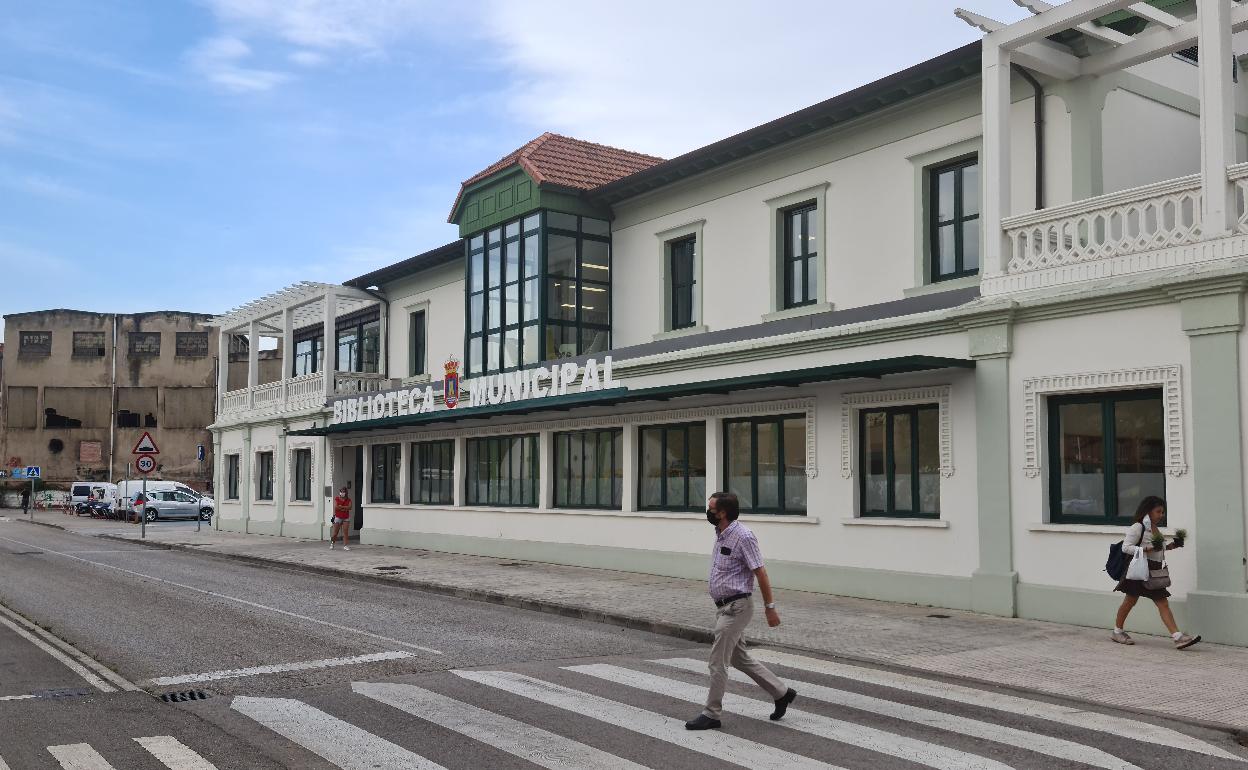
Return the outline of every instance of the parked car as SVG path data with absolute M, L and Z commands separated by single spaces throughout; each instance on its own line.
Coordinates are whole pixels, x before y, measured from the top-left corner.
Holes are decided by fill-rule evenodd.
M 162 519 L 199 518 L 205 521 L 210 521 L 214 512 L 213 508 L 202 504 L 202 497 L 178 490 L 150 490 L 145 494 L 139 491 L 131 501 L 131 509 L 141 512 L 147 521 L 157 521 Z
M 213 498 L 204 496 L 185 484 L 176 481 L 160 480 L 146 480 L 146 488 L 149 493 L 177 491 L 195 498 L 198 502 L 197 515 L 209 521 L 215 510 L 215 502 Z M 144 479 L 132 479 L 127 481 L 122 481 L 117 485 L 120 498 L 127 501 L 129 506 L 128 511 L 136 511 L 138 507 L 134 503 L 136 496 L 141 493 L 144 487 Z

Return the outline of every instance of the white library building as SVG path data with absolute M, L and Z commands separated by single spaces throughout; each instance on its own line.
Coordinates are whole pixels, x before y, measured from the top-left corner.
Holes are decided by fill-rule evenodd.
M 1169 501 L 1163 532 L 1189 531 L 1187 548 L 1171 553 L 1172 603 L 1181 624 L 1214 641 L 1248 645 L 1243 321 L 1248 271 L 1248 85 L 1239 82 L 1248 7 L 1228 0 L 1069 0 L 1009 25 L 959 10 L 957 15 L 984 32 L 983 40 L 670 160 L 545 133 L 447 192 L 459 239 L 342 284 L 300 283 L 216 317 L 223 339 L 249 337 L 247 387 L 221 393 L 213 426 L 220 529 L 327 540 L 334 489 L 349 486 L 360 543 L 704 578 L 710 532 L 703 513 L 710 491 L 734 491 L 779 587 L 1107 627 L 1119 602 L 1103 564 L 1146 495 Z M 280 339 L 282 377 L 262 382 L 258 354 L 261 337 Z M 1160 630 L 1156 612 L 1131 615 L 1140 630 Z

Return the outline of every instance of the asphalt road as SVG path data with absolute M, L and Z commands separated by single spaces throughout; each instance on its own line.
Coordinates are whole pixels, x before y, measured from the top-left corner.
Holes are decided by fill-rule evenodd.
M 0 768 L 180 768 L 602 768 L 1036 768 L 1247 768 L 1244 750 L 1224 734 L 1121 713 L 828 661 L 760 650 L 759 654 L 801 693 L 792 713 L 780 724 L 768 721 L 768 697 L 748 682 L 733 682 L 723 731 L 688 733 L 680 723 L 698 713 L 706 682 L 706 646 L 635 631 L 361 581 L 272 568 L 76 535 L 18 522 L 0 521 Z M 189 694 L 197 699 L 169 704 L 154 696 Z

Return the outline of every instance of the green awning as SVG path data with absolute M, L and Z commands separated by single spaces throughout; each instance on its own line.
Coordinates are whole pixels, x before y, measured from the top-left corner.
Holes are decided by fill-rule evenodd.
M 605 406 L 629 402 L 664 401 L 675 398 L 728 393 L 761 388 L 791 387 L 805 384 L 848 379 L 869 378 L 947 368 L 974 368 L 974 360 L 916 355 L 896 357 L 810 368 L 636 389 L 621 388 L 538 398 L 503 404 L 439 410 L 427 413 L 358 421 L 289 432 L 289 435 L 325 436 L 374 430 L 448 423 L 495 416 L 529 414 L 568 410 L 580 407 Z

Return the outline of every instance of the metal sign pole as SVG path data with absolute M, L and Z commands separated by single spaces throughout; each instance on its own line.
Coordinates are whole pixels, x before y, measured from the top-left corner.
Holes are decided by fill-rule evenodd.
M 129 523 L 132 506 L 130 504 L 131 491 L 129 486 L 131 463 L 127 461 L 125 472 L 125 482 L 126 498 L 125 508 L 126 506 L 125 516 L 128 524 Z
M 28 510 L 29 516 L 29 520 L 33 522 L 33 516 L 35 504 L 35 477 L 30 477 L 30 502 Z
M 146 483 L 147 479 L 145 475 L 142 482 L 143 510 L 140 516 L 141 524 L 141 538 L 145 539 L 146 523 L 147 517 L 146 512 L 150 504 L 146 496 Z

